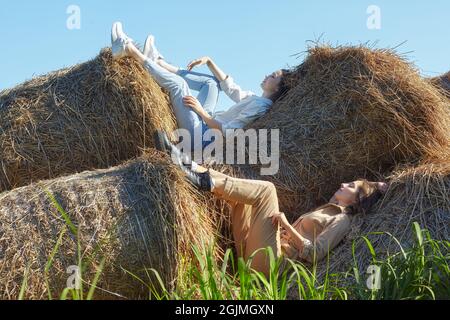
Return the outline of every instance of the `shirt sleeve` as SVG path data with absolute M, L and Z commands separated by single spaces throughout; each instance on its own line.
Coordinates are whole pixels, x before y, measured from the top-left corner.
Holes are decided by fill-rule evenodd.
M 235 83 L 233 78 L 229 76 L 226 76 L 228 77 L 224 80 L 220 82 L 220 86 L 227 96 L 235 102 L 238 103 L 248 97 L 251 96 L 255 95 L 252 91 L 248 91 L 242 90 L 240 86 Z
M 334 220 L 320 233 L 313 243 L 306 244 L 299 254 L 300 258 L 309 262 L 312 263 L 315 261 L 319 261 L 328 255 L 328 253 L 338 245 L 349 231 L 351 223 L 349 217 L 345 214 L 341 214 L 340 216 L 336 216 Z

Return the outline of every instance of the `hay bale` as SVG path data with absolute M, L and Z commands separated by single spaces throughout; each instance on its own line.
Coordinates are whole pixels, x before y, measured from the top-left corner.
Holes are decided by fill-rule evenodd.
M 46 276 L 54 299 L 59 297 L 70 275 L 65 272 L 70 265 L 78 265 L 77 238 L 80 242 L 82 259 L 86 269 L 83 274 L 83 280 L 91 282 L 102 258 L 106 259 L 95 298 L 149 298 L 148 288 L 128 273 L 133 274 L 149 284 L 149 273 L 145 269 L 154 268 L 160 272 L 168 289 L 173 287 L 178 276 L 185 271 L 184 267 L 193 256 L 191 245 L 208 246 L 215 237 L 211 215 L 204 203 L 204 199 L 184 179 L 181 172 L 170 164 L 170 159 L 150 150 L 144 157 L 114 168 L 81 173 L 16 189 L 0 195 L 0 280 L 0 299 L 17 299 L 26 273 L 27 279 L 25 299 L 48 299 Z M 71 230 L 44 190 L 51 192 L 78 230 L 78 238 Z M 50 269 L 46 273 L 45 268 L 62 230 L 66 230 L 61 239 L 61 244 L 55 255 Z M 87 292 L 89 285 L 83 284 Z
M 353 266 L 352 247 L 353 242 L 372 232 L 388 232 L 398 239 L 405 249 L 412 246 L 415 242 L 412 224 L 417 221 L 422 228 L 429 229 L 432 239 L 450 241 L 450 164 L 448 160 L 424 164 L 415 167 L 405 168 L 396 170 L 389 179 L 390 185 L 388 192 L 372 210 L 365 215 L 356 215 L 353 220 L 351 231 L 340 245 L 330 253 L 330 272 L 343 272 L 348 271 Z M 377 254 L 377 258 L 382 258 L 389 254 L 399 252 L 400 248 L 393 238 L 386 234 L 380 235 L 373 234 L 368 236 Z M 367 247 L 360 241 L 356 249 L 357 254 L 356 259 L 360 271 L 364 272 L 371 263 L 371 255 Z M 323 273 L 326 269 L 326 261 L 322 261 L 321 267 Z
M 376 179 L 388 173 L 399 164 L 413 164 L 430 157 L 447 158 L 450 154 L 450 122 L 449 101 L 425 79 L 421 77 L 415 68 L 391 50 L 374 50 L 364 47 L 345 47 L 333 48 L 324 46 L 310 49 L 305 61 L 295 69 L 291 78 L 292 88 L 287 95 L 275 104 L 267 114 L 251 124 L 251 128 L 280 129 L 280 172 L 272 177 L 261 177 L 275 183 L 280 197 L 281 210 L 297 215 L 313 208 L 329 199 L 341 183 L 361 177 Z
M 111 167 L 141 154 L 141 148 L 153 146 L 152 134 L 155 129 L 163 129 L 170 133 L 175 129 L 176 125 L 167 96 L 139 63 L 130 58 L 113 61 L 110 49 L 105 49 L 94 59 L 82 64 L 33 79 L 12 89 L 1 91 L 0 99 L 0 192 L 28 184 L 32 182 L 87 170 Z
M 436 77 L 430 79 L 431 82 L 437 89 L 443 91 L 441 92 L 449 98 L 450 98 L 450 71 L 440 76 Z

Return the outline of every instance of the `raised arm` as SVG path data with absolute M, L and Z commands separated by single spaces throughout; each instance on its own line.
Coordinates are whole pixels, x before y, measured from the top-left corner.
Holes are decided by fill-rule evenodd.
M 215 77 L 221 82 L 225 80 L 226 80 L 227 76 L 215 63 L 210 57 L 206 56 L 201 58 L 194 60 L 189 63 L 187 67 L 190 72 L 194 67 L 199 66 L 206 64 Z
M 188 64 L 188 70 L 192 70 L 196 66 L 207 64 L 210 70 L 219 81 L 222 89 L 227 95 L 231 99 L 238 104 L 242 100 L 250 96 L 256 95 L 253 92 L 249 91 L 242 90 L 240 86 L 239 86 L 234 82 L 233 78 L 225 74 L 210 57 L 204 57 L 194 60 Z

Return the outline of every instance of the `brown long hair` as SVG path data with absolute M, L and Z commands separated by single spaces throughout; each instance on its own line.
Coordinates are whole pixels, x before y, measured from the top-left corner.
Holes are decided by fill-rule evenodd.
M 387 191 L 377 182 L 371 182 L 365 179 L 359 179 L 358 181 L 362 183 L 358 188 L 358 192 L 356 197 L 356 201 L 354 204 L 347 207 L 347 212 L 351 214 L 356 214 L 361 213 L 366 214 L 372 207 L 383 195 Z M 383 185 L 387 186 L 386 184 Z
M 274 103 L 281 98 L 288 92 L 291 87 L 288 80 L 288 77 L 291 73 L 291 71 L 287 69 L 282 69 L 281 72 L 282 70 L 281 80 L 278 86 L 278 90 L 268 98 Z

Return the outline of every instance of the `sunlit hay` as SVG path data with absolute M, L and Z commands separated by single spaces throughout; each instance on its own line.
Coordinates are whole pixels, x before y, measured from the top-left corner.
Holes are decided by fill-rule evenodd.
M 175 129 L 176 125 L 167 96 L 139 63 L 131 57 L 113 61 L 110 49 L 105 49 L 93 60 L 62 70 L 38 77 L 16 87 L 0 92 L 0 192 L 41 180 L 92 169 L 107 168 L 137 156 L 141 154 L 141 148 L 154 146 L 152 135 L 155 129 L 163 129 L 169 133 Z
M 450 163 L 448 159 L 444 161 L 424 164 L 417 167 L 403 168 L 394 172 L 390 178 L 390 186 L 386 194 L 371 211 L 364 215 L 360 214 L 353 217 L 351 230 L 342 243 L 331 252 L 329 259 L 329 273 L 339 271 L 344 272 L 349 271 L 354 265 L 354 259 L 352 253 L 352 245 L 355 240 L 357 242 L 355 259 L 360 272 L 365 273 L 368 267 L 372 262 L 371 254 L 367 246 L 361 237 L 367 235 L 377 255 L 377 259 L 381 259 L 389 255 L 400 252 L 401 248 L 394 238 L 398 240 L 403 249 L 409 248 L 417 241 L 413 227 L 413 222 L 418 222 L 423 229 L 427 229 L 434 240 L 443 240 L 450 241 Z M 327 258 L 319 265 L 323 275 L 326 271 L 327 265 Z M 376 232 L 382 234 L 370 234 Z
M 276 103 L 267 114 L 248 127 L 260 129 L 280 129 L 280 172 L 274 176 L 260 177 L 276 183 L 282 211 L 292 214 L 291 219 L 327 201 L 342 182 L 352 181 L 359 177 L 375 179 L 390 173 L 393 168 L 400 164 L 413 164 L 430 157 L 446 158 L 450 149 L 450 124 L 449 101 L 427 80 L 421 77 L 413 65 L 389 49 L 372 49 L 364 47 L 337 47 L 318 46 L 310 49 L 305 61 L 296 68 L 290 79 L 292 88 L 285 97 Z
M 49 299 L 49 287 L 53 298 L 59 298 L 69 278 L 74 273 L 66 274 L 68 266 L 78 265 L 77 238 L 80 243 L 81 259 L 86 268 L 83 272 L 83 287 L 86 294 L 103 257 L 105 262 L 94 298 L 99 299 L 123 298 L 148 299 L 150 291 L 147 286 L 153 277 L 150 268 L 157 269 L 170 293 L 193 260 L 193 245 L 198 248 L 209 247 L 216 237 L 210 209 L 206 207 L 204 198 L 187 183 L 182 173 L 171 164 L 169 158 L 150 150 L 142 157 L 114 168 L 87 172 L 42 182 L 0 194 L 0 299 L 17 299 L 26 273 L 28 276 L 24 299 Z M 44 190 L 50 191 L 78 230 L 78 238 L 72 231 Z M 60 248 L 56 246 L 59 236 L 64 229 Z M 57 247 L 56 255 L 51 260 L 52 252 Z M 46 271 L 46 265 L 50 260 L 52 266 Z

